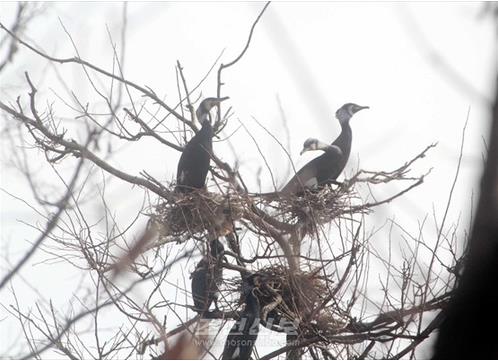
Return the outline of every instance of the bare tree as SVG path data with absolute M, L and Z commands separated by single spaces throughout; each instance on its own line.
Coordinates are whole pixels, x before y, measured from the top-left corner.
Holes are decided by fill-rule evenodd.
M 60 182 L 58 199 L 48 199 L 40 191 L 44 186 L 26 161 L 26 151 L 16 153 L 17 164 L 30 184 L 47 222 L 45 226 L 30 224 L 40 231 L 40 236 L 0 281 L 0 292 L 5 292 L 6 287 L 35 252 L 43 251 L 53 259 L 81 270 L 93 285 L 92 292 L 85 296 L 77 295 L 67 315 L 53 308 L 49 300 L 27 311 L 18 301 L 6 310 L 21 324 L 27 348 L 21 352 L 2 356 L 25 358 L 40 357 L 49 349 L 71 358 L 134 358 L 147 353 L 156 358 L 220 357 L 214 346 L 216 338 L 224 342 L 226 322 L 240 318 L 242 306 L 240 300 L 241 276 L 259 272 L 267 277 L 258 297 L 262 307 L 260 322 L 272 332 L 286 336 L 286 345 L 264 355 L 255 351 L 254 358 L 269 359 L 285 354 L 290 358 L 392 358 L 413 357 L 416 349 L 442 322 L 441 312 L 451 299 L 464 254 L 457 247 L 456 225 L 449 225 L 446 217 L 452 198 L 451 190 L 442 223 L 436 222 L 435 242 L 426 243 L 424 237 L 428 221 L 424 220 L 415 235 L 391 218 L 384 223 L 388 230 L 387 255 L 376 250 L 369 242 L 377 231 L 365 228 L 366 221 L 379 206 L 392 202 L 423 183 L 430 169 L 423 174 L 413 174 L 412 167 L 436 145 L 420 145 L 421 151 L 395 169 L 388 171 L 359 170 L 341 183 L 300 195 L 270 199 L 251 193 L 238 170 L 213 153 L 209 188 L 185 194 L 174 192 L 174 185 L 157 179 L 145 169 L 137 175 L 125 171 L 112 163 L 113 144 L 117 142 L 132 146 L 149 138 L 167 149 L 181 152 L 187 139 L 198 131 L 194 109 L 200 98 L 199 89 L 205 78 L 193 86 L 186 80 L 185 71 L 179 60 L 176 67 L 178 99 L 174 105 L 153 90 L 125 77 L 126 4 L 123 9 L 121 49 L 111 40 L 114 54 L 112 71 L 81 58 L 69 32 L 75 55 L 67 58 L 54 57 L 25 40 L 21 33 L 0 23 L 0 27 L 15 49 L 21 47 L 48 61 L 56 69 L 62 65 L 80 67 L 101 104 L 86 104 L 73 92 L 65 103 L 71 110 L 71 116 L 63 116 L 47 102 L 39 99 L 41 84 L 36 83 L 29 72 L 25 73 L 25 91 L 15 99 L 0 99 L 0 110 L 19 131 L 19 141 L 42 153 L 46 163 Z M 204 314 L 205 319 L 218 320 L 216 332 L 201 333 L 199 316 L 193 316 L 189 284 L 171 284 L 172 268 L 186 264 L 191 256 L 208 255 L 207 245 L 212 238 L 224 238 L 228 245 L 222 265 L 225 271 L 220 291 L 219 309 Z M 120 224 L 106 200 L 110 178 L 132 185 L 143 195 L 142 207 L 133 211 L 136 216 L 129 224 Z M 254 21 L 240 53 L 232 61 L 218 65 L 216 96 L 223 96 L 223 71 L 236 65 L 250 49 L 252 37 L 267 8 L 267 3 Z M 214 125 L 215 133 L 220 136 L 233 118 L 232 109 L 223 110 L 220 105 Z M 403 244 L 403 259 L 391 257 L 395 239 Z M 382 200 L 374 196 L 378 187 L 398 190 Z M 147 227 L 137 234 L 135 224 L 148 220 Z M 92 205 L 97 200 L 102 213 L 96 218 Z M 373 297 L 369 291 L 373 284 L 383 291 Z M 374 267 L 382 276 L 374 280 L 370 272 Z M 162 319 L 165 309 L 173 320 Z M 270 134 L 283 149 L 289 154 L 278 138 Z M 453 182 L 453 188 L 458 178 L 459 162 Z M 460 146 L 463 153 L 465 128 Z M 109 318 L 120 321 L 109 326 Z M 78 124 L 69 122 L 70 117 L 78 119 Z
M 17 9 L 13 22 L 10 26 L 10 31 L 17 36 L 22 36 L 26 30 L 29 24 L 32 20 L 43 12 L 44 7 L 34 3 L 22 2 L 18 2 Z M 4 53 L 0 59 L 0 73 L 10 64 L 13 62 L 19 50 L 17 41 L 12 37 L 5 33 L 0 39 L 0 50 Z

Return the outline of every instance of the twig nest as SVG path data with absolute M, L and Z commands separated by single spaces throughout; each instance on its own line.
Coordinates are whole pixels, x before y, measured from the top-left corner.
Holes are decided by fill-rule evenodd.
M 300 333 L 307 335 L 318 335 L 323 332 L 328 334 L 337 332 L 346 326 L 347 322 L 330 308 L 323 305 L 330 303 L 328 297 L 333 287 L 330 281 L 328 286 L 319 269 L 309 272 L 300 272 L 290 277 L 288 269 L 279 265 L 272 265 L 256 271 L 266 276 L 266 288 L 262 287 L 258 297 L 262 310 L 268 305 L 273 305 L 267 319 L 262 321 L 269 321 L 274 325 L 279 323 L 284 319 L 293 323 Z M 281 297 L 280 302 L 275 302 L 275 299 Z
M 223 236 L 233 231 L 233 226 L 234 222 L 240 219 L 244 213 L 245 203 L 244 199 L 235 195 L 223 195 L 209 192 L 202 190 L 195 190 L 188 193 L 172 193 L 171 198 L 166 200 L 161 200 L 154 208 L 150 217 L 156 225 L 159 235 L 159 242 L 162 239 L 182 239 L 186 237 L 192 237 L 199 236 L 207 232 L 213 237 Z
M 331 220 L 344 214 L 347 210 L 351 208 L 351 203 L 359 199 L 353 186 L 347 182 L 339 185 L 326 185 L 319 189 L 311 190 L 306 190 L 300 194 L 284 195 L 277 195 L 273 197 L 260 197 L 260 202 L 270 208 L 274 208 L 281 216 L 284 222 L 291 224 L 301 223 L 308 221 L 316 225 L 330 222 Z

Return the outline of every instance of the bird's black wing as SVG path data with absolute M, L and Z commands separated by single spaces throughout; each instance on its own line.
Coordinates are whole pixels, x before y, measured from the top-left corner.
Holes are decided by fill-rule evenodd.
M 222 359 L 242 360 L 246 360 L 250 358 L 258 336 L 259 328 L 258 326 L 259 322 L 259 318 L 247 317 L 243 312 L 241 318 L 232 327 L 226 339 L 222 357 Z
M 330 183 L 331 181 L 335 181 L 342 171 L 344 169 L 345 163 L 344 155 L 340 149 L 336 146 L 332 146 L 327 149 L 320 159 L 318 159 L 317 163 L 317 180 L 318 186 Z
M 223 349 L 222 358 L 223 360 L 230 359 L 236 359 L 240 354 L 240 348 L 239 348 L 241 337 L 239 322 L 237 321 L 230 330 L 225 342 L 224 351 Z
M 180 158 L 177 169 L 177 185 L 179 190 L 202 189 L 205 185 L 206 179 L 210 163 L 211 139 L 206 137 L 206 135 L 200 132 L 193 137 L 185 147 Z
M 313 188 L 318 185 L 317 174 L 318 176 L 318 165 L 321 163 L 320 160 L 324 155 L 322 155 L 312 160 L 302 167 L 291 179 L 282 189 L 278 194 L 285 195 L 289 195 L 301 192 L 305 189 Z
M 342 170 L 343 166 L 342 167 L 343 154 L 338 146 L 331 146 L 325 150 L 323 154 L 307 163 L 306 165 L 301 168 L 279 193 L 283 195 L 287 195 L 299 193 L 306 189 L 314 188 L 336 179 Z
M 196 311 L 201 312 L 207 311 L 209 308 L 211 303 L 209 297 L 209 279 L 208 275 L 209 273 L 207 260 L 204 257 L 197 265 L 195 269 L 191 275 L 192 280 L 191 283 L 192 296 L 196 310 Z

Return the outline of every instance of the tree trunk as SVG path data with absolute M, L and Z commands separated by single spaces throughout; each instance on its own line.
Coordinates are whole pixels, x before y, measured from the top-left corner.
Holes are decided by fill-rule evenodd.
M 478 206 L 468 247 L 468 256 L 460 284 L 457 286 L 456 293 L 447 310 L 446 318 L 441 326 L 433 358 L 438 359 L 498 359 L 498 353 L 497 332 L 494 328 L 498 325 L 498 229 L 498 78 L 497 81 L 496 93 L 492 113 L 492 120 L 490 129 L 489 146 L 487 160 L 481 181 L 481 189 Z

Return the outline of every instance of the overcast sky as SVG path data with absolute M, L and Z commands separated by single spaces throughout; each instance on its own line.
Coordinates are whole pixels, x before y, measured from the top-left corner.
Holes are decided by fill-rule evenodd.
M 434 211 L 441 219 L 457 164 L 463 126 L 469 113 L 462 167 L 449 217 L 452 223 L 460 219 L 461 233 L 468 224 L 471 195 L 477 190 L 488 123 L 488 110 L 496 67 L 496 39 L 490 19 L 482 15 L 481 3 L 453 3 L 277 2 L 271 4 L 256 28 L 249 50 L 240 62 L 225 71 L 222 93 L 229 96 L 234 115 L 225 132 L 226 136 L 237 130 L 228 142 L 215 143 L 215 153 L 232 164 L 237 163 L 250 188 L 259 191 L 257 176 L 261 170 L 263 191 L 273 190 L 268 170 L 251 139 L 239 123 L 243 123 L 258 141 L 279 186 L 290 177 L 288 158 L 275 141 L 256 123 L 255 118 L 289 148 L 297 168 L 316 155 L 299 156 L 303 141 L 310 136 L 331 143 L 339 133 L 339 126 L 333 115 L 338 107 L 347 102 L 370 106 L 370 110 L 359 113 L 352 119 L 353 149 L 345 174 L 350 175 L 358 168 L 373 170 L 395 169 L 434 141 L 439 143 L 414 169 L 415 175 L 434 168 L 422 186 L 382 209 L 370 221 L 370 228 L 380 224 L 388 217 L 394 217 L 415 232 L 419 221 Z M 151 88 L 159 95 L 175 105 L 177 97 L 175 65 L 179 59 L 192 88 L 205 75 L 222 51 L 221 63 L 229 62 L 242 50 L 251 25 L 264 3 L 226 2 L 142 3 L 128 3 L 128 22 L 124 71 L 126 78 Z M 112 51 L 106 26 L 119 49 L 122 5 L 118 3 L 63 3 L 49 4 L 43 15 L 30 24 L 24 37 L 50 54 L 69 58 L 75 53 L 61 23 L 65 26 L 77 45 L 81 57 L 107 69 L 112 67 Z M 4 102 L 28 93 L 23 71 L 28 71 L 39 88 L 40 96 L 56 104 L 58 115 L 71 118 L 72 113 L 52 92 L 68 97 L 60 78 L 84 101 L 98 107 L 99 100 L 87 85 L 81 68 L 73 65 L 58 66 L 59 76 L 46 61 L 22 48 L 13 65 L 0 75 L 0 96 Z M 4 191 L 33 203 L 28 183 L 10 164 L 12 149 L 1 142 L 1 253 L 14 263 L 38 233 L 25 225 L 41 220 L 33 210 Z M 145 170 L 164 182 L 174 180 L 179 153 L 148 141 L 119 146 L 109 161 L 114 165 L 132 174 Z M 53 265 L 37 264 L 46 254 L 40 252 L 20 274 L 47 297 L 63 304 L 76 288 L 75 271 L 53 274 Z M 130 220 L 142 200 L 140 192 L 135 195 L 128 184 L 111 179 L 108 189 L 109 204 L 122 221 Z M 0 327 L 1 351 L 20 336 L 19 325 L 3 320 Z M 39 295 L 19 280 L 22 307 L 31 308 Z M 214 70 L 195 94 L 205 97 L 216 95 L 216 74 Z M 1 2 L 0 22 L 11 24 L 17 4 Z M 389 196 L 400 189 L 384 187 L 378 196 Z M 12 303 L 11 295 L 4 291 L 0 296 L 3 305 Z M 9 263 L 2 261 L 1 272 L 7 271 Z M 279 100 L 287 120 L 284 127 Z M 0 308 L 0 320 L 7 316 Z

